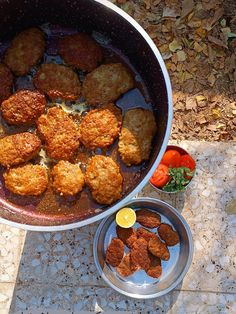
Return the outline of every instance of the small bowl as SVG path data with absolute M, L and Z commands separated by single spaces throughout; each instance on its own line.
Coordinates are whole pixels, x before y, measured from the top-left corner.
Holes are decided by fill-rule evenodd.
M 122 277 L 117 273 L 115 268 L 109 265 L 105 261 L 105 256 L 106 250 L 112 238 L 117 237 L 116 232 L 115 214 L 112 215 L 102 220 L 96 232 L 93 247 L 93 253 L 96 266 L 100 275 L 109 286 L 120 293 L 127 296 L 138 299 L 148 299 L 160 297 L 174 289 L 183 279 L 191 265 L 193 253 L 193 242 L 191 232 L 187 223 L 177 210 L 165 202 L 151 198 L 137 198 L 139 199 L 134 199 L 125 205 L 134 209 L 147 208 L 160 214 L 163 222 L 170 224 L 177 231 L 180 238 L 180 243 L 173 247 L 169 247 L 170 255 L 169 261 L 162 261 L 162 274 L 158 279 L 149 277 L 143 270 L 139 270 L 129 277 Z M 137 222 L 134 227 L 136 228 L 142 226 Z M 127 247 L 125 252 L 128 253 Z
M 188 187 L 189 187 L 195 175 L 195 172 L 194 174 L 190 181 L 185 187 L 183 190 L 171 191 L 172 192 L 165 191 L 161 189 L 156 187 L 156 186 L 152 184 L 150 180 L 149 179 L 149 183 L 156 191 L 161 192 L 168 194 L 173 194 L 180 193 L 184 192 L 187 188 Z M 174 150 L 178 151 L 181 155 L 185 155 L 186 154 L 192 157 L 193 158 L 187 151 L 180 147 L 175 145 L 168 145 L 166 150 L 165 152 L 169 150 Z

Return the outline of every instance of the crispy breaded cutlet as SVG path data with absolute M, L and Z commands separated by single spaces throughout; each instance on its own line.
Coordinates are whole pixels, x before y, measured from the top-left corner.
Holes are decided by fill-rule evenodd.
M 39 151 L 41 146 L 41 142 L 39 138 L 35 135 L 29 132 L 22 133 L 6 136 L 0 139 L 0 164 L 6 167 L 15 166 L 28 161 L 37 155 Z
M 131 227 L 132 228 L 123 228 L 117 225 L 116 228 L 116 232 L 119 239 L 122 240 L 127 247 L 131 248 L 133 243 L 137 240 L 137 237 L 135 229 Z
M 92 194 L 93 199 L 100 204 L 105 204 L 109 205 L 120 199 L 122 195 L 122 190 L 123 178 L 120 172 L 120 168 L 112 159 L 112 158 L 100 155 L 95 155 L 97 156 L 92 157 L 87 167 L 85 177 L 85 181 L 89 188 Z
M 148 230 L 144 228 L 140 227 L 136 230 L 136 233 L 138 238 L 144 238 L 148 243 L 151 238 L 155 237 L 155 234 Z
M 144 208 L 141 209 L 136 211 L 136 221 L 138 222 L 145 227 L 149 228 L 153 228 L 158 227 L 161 223 L 161 216 L 155 212 L 152 211 Z
M 119 135 L 121 127 L 122 117 L 121 110 L 113 104 L 108 104 L 100 108 L 89 111 L 80 124 L 79 129 L 80 136 L 80 140 L 84 145 L 86 147 L 92 149 L 99 148 L 97 147 L 103 148 L 107 147 L 112 144 Z
M 27 165 L 20 166 L 15 168 L 11 168 L 9 171 L 5 172 L 3 176 L 5 181 L 5 185 L 7 189 L 11 191 L 12 193 L 24 196 L 28 195 L 31 196 L 37 196 L 41 194 L 46 190 L 48 183 L 48 177 L 46 168 L 40 165 L 27 164 Z
M 59 160 L 69 160 L 73 157 L 79 146 L 79 137 L 78 126 L 61 108 L 55 107 L 48 109 L 46 114 L 41 115 L 37 121 L 37 129 L 39 133 L 41 138 L 45 141 L 47 155 L 51 158 Z
M 2 102 L 2 101 L 6 99 L 10 96 L 12 92 L 13 82 L 13 76 L 9 68 L 4 64 L 0 63 L 0 106 Z
M 73 101 L 79 98 L 80 94 L 81 87 L 79 79 L 76 73 L 70 68 L 65 66 L 52 63 L 42 64 L 36 74 L 33 80 L 35 87 L 41 92 L 47 95 L 52 101 L 59 98 L 65 100 L 69 100 Z
M 172 226 L 168 224 L 162 223 L 157 230 L 160 237 L 165 242 L 167 246 L 174 246 L 179 243 L 179 238 L 178 234 L 175 230 L 174 231 Z
M 159 258 L 155 256 L 150 253 L 149 252 L 150 264 L 150 265 L 148 269 L 145 269 L 146 273 L 151 277 L 155 278 L 159 278 L 160 277 L 162 273 L 162 269 L 161 262 L 160 258 Z
M 73 164 L 67 161 L 60 160 L 55 166 L 54 166 L 51 172 L 51 173 L 53 180 L 53 188 L 59 193 L 64 196 L 69 196 L 74 195 L 81 191 L 83 189 L 84 183 L 84 176 L 78 164 Z
M 101 62 L 103 57 L 102 50 L 98 43 L 91 37 L 84 33 L 78 33 L 76 34 L 68 35 L 59 40 L 58 49 L 59 53 L 64 60 L 66 64 L 82 70 L 89 72 L 95 69 Z
M 119 137 L 118 150 L 120 154 L 122 161 L 128 166 L 141 164 L 140 163 L 145 160 L 148 160 L 150 155 L 152 141 L 157 129 L 154 115 L 151 111 L 144 109 L 139 108 L 137 109 L 132 109 L 127 111 L 124 116 L 123 121 L 121 132 Z
M 142 238 L 138 238 L 133 244 L 131 250 L 131 257 L 132 263 L 136 266 L 138 266 L 143 269 L 148 269 L 150 265 L 150 260 L 148 252 L 148 244 L 146 240 Z
M 4 101 L 2 103 L 1 109 L 2 115 L 6 122 L 11 125 L 20 125 L 24 124 L 29 125 L 35 122 L 40 115 L 44 112 L 46 104 L 45 96 L 37 91 L 27 90 L 20 90 L 14 94 Z
M 31 28 L 25 30 L 14 37 L 9 47 L 6 51 L 4 58 L 4 62 L 11 70 L 15 75 L 20 76 L 26 75 L 30 70 L 42 57 L 44 53 L 45 47 L 45 40 L 43 32 L 37 28 Z
M 116 100 L 123 94 L 129 90 L 134 87 L 134 80 L 131 74 L 123 64 L 119 63 L 113 63 L 111 64 L 105 64 L 100 66 L 86 76 L 85 80 L 82 87 L 82 94 L 90 105 L 103 104 L 107 104 L 112 102 Z
M 106 257 L 105 259 L 107 263 L 114 267 L 116 267 L 121 263 L 124 253 L 124 244 L 121 240 L 117 238 L 113 238 L 110 243 L 107 249 L 106 253 Z
M 166 260 L 165 261 L 169 260 L 170 256 L 169 250 L 165 243 L 160 240 L 158 236 L 155 236 L 153 239 L 152 237 L 148 243 L 148 249 L 154 256 L 158 257 L 162 260 Z
M 131 275 L 137 270 L 139 269 L 139 267 L 133 264 L 131 258 L 131 254 L 129 253 L 125 255 L 120 263 L 117 267 L 116 269 L 119 274 L 123 277 L 127 277 Z

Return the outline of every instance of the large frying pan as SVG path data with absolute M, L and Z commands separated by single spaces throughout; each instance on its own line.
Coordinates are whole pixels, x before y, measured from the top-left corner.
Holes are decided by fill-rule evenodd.
M 46 231 L 63 230 L 83 226 L 101 219 L 122 207 L 145 185 L 159 162 L 166 148 L 171 129 L 172 115 L 172 95 L 169 77 L 163 61 L 159 52 L 153 42 L 144 30 L 129 16 L 110 2 L 105 0 L 23 0 L 0 0 L 0 45 L 10 39 L 17 33 L 29 27 L 47 23 L 82 30 L 88 33 L 95 31 L 110 39 L 111 45 L 125 55 L 130 63 L 139 74 L 147 88 L 149 97 L 153 107 L 158 129 L 156 136 L 153 142 L 153 148 L 149 161 L 141 167 L 126 169 L 126 181 L 130 183 L 126 188 L 122 199 L 111 206 L 103 207 L 90 203 L 90 209 L 81 197 L 77 210 L 72 211 L 67 204 L 67 212 L 60 211 L 56 212 L 50 210 L 50 201 L 42 210 L 37 210 L 34 203 L 26 199 L 20 202 L 8 195 L 4 190 L 4 184 L 1 182 L 0 193 L 0 222 L 29 230 Z

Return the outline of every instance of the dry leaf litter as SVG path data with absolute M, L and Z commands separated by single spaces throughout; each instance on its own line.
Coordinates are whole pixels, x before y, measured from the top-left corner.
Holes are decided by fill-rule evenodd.
M 159 49 L 166 64 L 171 79 L 173 90 L 174 118 L 172 132 L 172 139 L 179 139 L 217 141 L 231 141 L 236 140 L 236 1 L 208 0 L 197 1 L 189 0 L 111 0 L 135 19 L 148 33 Z

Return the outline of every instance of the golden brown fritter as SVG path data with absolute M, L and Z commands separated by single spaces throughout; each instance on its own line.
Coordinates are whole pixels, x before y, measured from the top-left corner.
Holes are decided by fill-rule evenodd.
M 160 258 L 159 258 L 155 256 L 150 253 L 149 252 L 150 264 L 149 268 L 145 270 L 148 276 L 155 278 L 159 278 L 160 277 L 162 273 L 162 269 L 161 262 Z
M 138 238 L 144 238 L 148 243 L 150 239 L 156 236 L 155 235 L 155 234 L 148 230 L 144 228 L 141 227 L 137 229 L 136 233 Z
M 118 148 L 122 161 L 128 166 L 141 164 L 140 163 L 145 160 L 148 160 L 150 154 L 152 141 L 157 129 L 155 119 L 153 114 L 151 111 L 139 108 L 141 109 L 134 109 L 128 110 L 125 114 L 119 139 Z
M 110 104 L 104 106 L 100 108 L 89 111 L 82 121 L 79 127 L 80 140 L 87 148 L 94 149 L 98 147 L 103 148 L 108 146 L 112 144 L 116 138 L 118 138 L 121 126 L 122 118 L 121 110 L 114 105 Z
M 0 63 L 0 106 L 2 102 L 2 101 L 6 99 L 11 95 L 13 84 L 13 76 L 11 72 L 7 66 L 3 64 Z
M 35 122 L 36 119 L 44 112 L 46 104 L 46 100 L 44 95 L 43 95 L 37 91 L 25 90 L 20 90 L 11 96 L 6 100 L 2 102 L 1 110 L 3 117 L 8 124 L 14 125 L 18 125 L 25 124 L 29 125 Z
M 7 189 L 16 194 L 24 196 L 27 195 L 33 196 L 37 196 L 41 194 L 46 190 L 48 183 L 48 177 L 46 168 L 40 165 L 27 164 L 27 165 L 20 166 L 15 168 L 12 168 L 4 174 L 5 185 Z
M 35 135 L 26 131 L 25 133 L 21 133 L 7 136 L 0 139 L 0 164 L 8 167 L 21 164 L 31 159 L 36 156 L 39 151 L 41 146 L 41 142 L 39 138 Z
M 37 122 L 37 128 L 40 135 L 46 144 L 46 150 L 47 154 L 50 158 L 57 159 L 69 160 L 73 157 L 79 146 L 79 137 L 78 128 L 75 122 L 61 109 L 57 107 L 52 108 L 48 109 L 47 113 L 40 116 Z
M 29 71 L 42 57 L 44 53 L 45 47 L 45 41 L 43 32 L 36 28 L 31 28 L 22 32 L 15 36 L 6 52 L 4 59 L 4 63 L 10 68 L 15 75 L 19 76 L 26 75 Z
M 178 242 L 179 244 L 179 238 L 178 233 L 174 230 L 173 230 L 172 226 L 168 224 L 163 223 L 159 225 L 158 232 L 158 233 L 161 239 L 165 242 L 167 246 L 175 246 Z
M 106 262 L 111 265 L 111 266 L 116 267 L 119 265 L 122 260 L 124 253 L 124 244 L 121 240 L 117 238 L 113 238 L 110 243 L 107 249 L 106 254 Z
M 169 251 L 165 243 L 160 240 L 156 235 L 155 238 L 151 238 L 148 244 L 148 248 L 151 253 L 155 256 L 160 258 L 161 260 L 165 260 L 165 261 L 169 260 L 170 256 L 170 255 Z
M 80 93 L 81 87 L 79 79 L 77 75 L 71 68 L 61 65 L 51 63 L 49 64 L 42 64 L 35 76 L 33 82 L 37 89 L 42 92 L 48 95 L 51 100 L 54 100 L 58 98 L 65 100 L 71 100 L 71 101 L 75 100 L 79 97 Z
M 148 244 L 146 240 L 142 238 L 139 238 L 138 240 L 133 243 L 131 250 L 131 257 L 132 263 L 136 266 L 140 266 L 140 268 L 144 269 L 148 269 L 150 265 L 150 260 L 148 252 Z
M 136 232 L 134 228 L 123 228 L 119 226 L 116 226 L 116 232 L 119 239 L 122 240 L 127 247 L 131 248 L 133 243 L 137 240 L 137 237 Z
M 131 275 L 137 270 L 139 269 L 139 267 L 133 264 L 131 259 L 131 255 L 132 254 L 128 253 L 123 258 L 121 262 L 116 269 L 119 274 L 124 277 L 127 277 Z
M 78 164 L 73 164 L 67 161 L 65 161 L 61 160 L 54 166 L 51 172 L 53 179 L 53 187 L 56 191 L 62 195 L 67 196 L 75 195 L 76 194 L 82 190 L 84 185 L 84 176 Z
M 90 72 L 96 68 L 102 60 L 103 55 L 102 54 L 102 49 L 93 38 L 84 33 L 78 33 L 63 37 L 59 42 L 58 49 L 61 56 L 64 60 L 66 64 L 75 67 L 84 71 Z
M 130 89 L 134 87 L 134 81 L 132 76 L 125 66 L 120 63 L 115 63 L 113 64 L 105 64 L 100 66 L 86 76 L 82 89 L 82 94 L 86 99 L 88 103 L 92 105 L 99 104 L 107 104 L 116 100 L 124 93 Z
M 161 219 L 160 215 L 155 212 L 142 208 L 144 209 L 137 210 L 136 213 L 136 221 L 138 222 L 145 227 L 149 228 L 153 228 L 158 227 L 161 223 Z
M 91 190 L 92 196 L 97 203 L 102 204 L 106 204 L 108 205 L 120 199 L 122 195 L 122 188 L 123 178 L 120 172 L 119 166 L 109 157 L 99 155 L 95 155 L 97 156 L 92 157 L 87 167 L 85 177 L 85 181 Z

